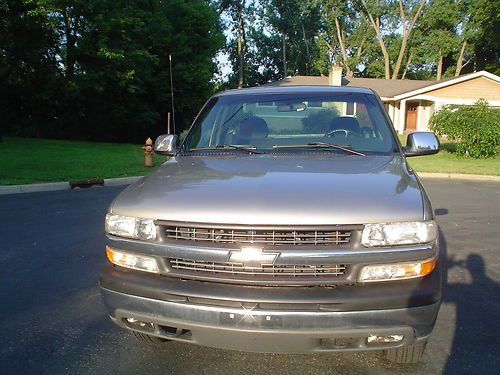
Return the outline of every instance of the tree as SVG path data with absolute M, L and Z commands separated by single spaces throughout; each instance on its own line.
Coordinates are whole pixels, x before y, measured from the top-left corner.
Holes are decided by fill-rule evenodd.
M 236 42 L 238 79 L 238 88 L 242 88 L 244 86 L 245 60 L 245 56 L 247 43 L 246 38 L 246 21 L 250 16 L 250 7 L 245 4 L 245 2 L 236 0 L 221 0 L 218 5 L 219 10 L 228 17 L 227 26 L 232 33 L 236 32 Z M 231 45 L 231 38 L 228 44 Z
M 323 17 L 323 28 L 320 32 L 317 42 L 319 48 L 323 50 L 317 62 L 320 64 L 322 72 L 326 74 L 332 63 L 328 57 L 330 54 L 334 61 L 342 65 L 348 77 L 353 76 L 358 65 L 363 61 L 366 45 L 372 42 L 373 36 L 369 25 L 359 11 L 353 6 L 352 2 L 337 0 L 325 0 L 322 5 Z
M 165 131 L 166 113 L 172 111 L 170 98 L 169 53 L 173 58 L 174 82 L 178 133 L 188 125 L 202 104 L 212 92 L 213 86 L 211 82 L 215 68 L 213 58 L 223 43 L 219 16 L 214 8 L 203 0 L 144 1 L 140 0 L 63 0 L 17 1 L 1 0 L 0 5 L 2 34 L 0 38 L 0 72 L 3 84 L 0 90 L 2 116 L 9 124 L 8 131 L 13 134 L 65 138 L 77 138 L 142 142 L 146 136 L 152 136 Z
M 498 18 L 495 14 L 493 2 L 484 0 L 429 0 L 416 29 L 410 47 L 414 61 L 420 65 L 422 71 L 429 70 L 429 65 L 438 80 L 443 76 L 459 76 L 464 70 L 470 72 L 477 68 L 484 68 L 488 63 L 479 67 L 478 58 L 482 59 L 480 49 L 485 51 L 490 69 L 494 71 L 499 62 L 498 49 L 490 47 L 495 44 L 499 45 L 498 38 L 492 37 L 499 34 Z M 486 34 L 486 43 L 480 42 Z M 480 45 L 487 45 L 485 50 Z M 495 19 L 497 24 L 495 33 Z
M 500 28 L 499 5 L 498 0 L 494 1 L 484 0 L 476 0 L 473 12 L 476 20 L 475 24 L 481 26 L 474 35 L 474 44 L 473 53 L 476 70 L 486 69 L 498 75 L 500 74 Z
M 400 69 L 407 50 L 408 42 L 416 26 L 416 24 L 421 14 L 425 4 L 426 0 L 415 0 L 407 1 L 399 0 L 398 5 L 398 17 L 392 6 L 392 2 L 387 0 L 361 0 L 364 9 L 367 17 L 374 30 L 384 58 L 385 79 L 398 79 Z M 398 54 L 395 63 L 391 65 L 391 59 L 386 41 L 386 36 L 388 33 L 384 29 L 387 25 L 391 26 L 391 21 L 401 26 L 401 40 Z M 388 28 L 394 33 L 394 26 Z M 391 66 L 392 68 L 392 78 L 391 75 Z
M 500 71 L 500 31 L 499 2 L 490 0 L 456 0 L 459 4 L 459 16 L 461 21 L 458 25 L 458 29 L 462 44 L 457 59 L 455 74 L 457 76 L 461 74 L 464 67 L 469 63 L 469 71 L 476 69 L 488 69 L 498 74 Z
M 450 55 L 454 54 L 460 43 L 460 39 L 457 33 L 457 25 L 459 21 L 458 4 L 461 0 L 456 1 L 444 0 L 430 0 L 423 14 L 409 46 L 416 61 L 422 64 L 435 65 L 436 80 L 441 79 L 449 64 L 453 63 Z
M 291 0 L 287 1 L 277 0 L 261 0 L 261 19 L 263 24 L 259 30 L 254 36 L 260 37 L 264 40 L 272 44 L 274 49 L 281 51 L 281 55 L 279 60 L 275 59 L 274 63 L 279 69 L 283 78 L 291 74 L 313 74 L 317 72 L 313 63 L 313 59 L 315 45 L 314 41 L 320 26 L 320 8 L 317 0 Z M 257 40 L 256 44 L 260 44 Z
M 60 79 L 57 67 L 57 60 L 52 46 L 56 39 L 47 16 L 51 8 L 42 2 L 3 0 L 0 3 L 0 79 L 0 114 L 5 134 L 30 135 L 44 136 L 44 124 L 50 122 L 57 114 L 57 105 L 60 91 Z

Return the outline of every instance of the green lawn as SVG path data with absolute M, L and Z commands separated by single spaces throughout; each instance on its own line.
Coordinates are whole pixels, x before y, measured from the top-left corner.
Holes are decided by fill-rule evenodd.
M 101 143 L 24 138 L 4 137 L 3 142 L 0 142 L 0 184 L 3 185 L 58 181 L 67 181 L 88 179 L 133 176 L 147 174 L 152 169 L 143 167 L 143 151 L 140 145 Z M 154 166 L 160 165 L 165 158 L 155 155 Z
M 408 158 L 409 165 L 418 172 L 449 173 L 473 174 L 486 175 L 500 175 L 500 156 L 494 158 L 486 159 L 472 159 L 459 157 L 454 153 L 455 147 L 451 142 L 441 141 L 441 149 L 439 153 L 435 155 L 415 157 Z M 400 135 L 400 141 L 404 146 L 406 143 L 406 136 Z
M 37 182 L 66 181 L 101 178 L 120 177 L 142 175 L 149 173 L 152 169 L 143 167 L 143 152 L 140 145 L 101 143 L 6 137 L 0 144 L 0 185 L 36 183 Z M 469 174 L 500 175 L 500 156 L 493 159 L 476 160 L 459 158 L 453 153 L 453 144 L 444 142 L 442 146 L 443 150 L 438 155 L 408 158 L 410 165 L 418 172 L 460 173 Z M 154 166 L 160 165 L 166 158 L 155 155 Z

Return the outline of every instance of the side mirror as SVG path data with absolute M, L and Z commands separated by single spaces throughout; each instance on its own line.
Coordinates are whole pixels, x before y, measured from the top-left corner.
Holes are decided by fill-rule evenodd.
M 178 136 L 174 135 L 167 134 L 165 135 L 161 135 L 157 137 L 155 141 L 154 148 L 155 153 L 162 155 L 167 155 L 172 156 L 177 152 L 177 148 Z
M 405 156 L 409 157 L 435 154 L 439 152 L 439 141 L 433 132 L 415 132 L 409 134 L 407 138 L 407 145 L 403 149 Z

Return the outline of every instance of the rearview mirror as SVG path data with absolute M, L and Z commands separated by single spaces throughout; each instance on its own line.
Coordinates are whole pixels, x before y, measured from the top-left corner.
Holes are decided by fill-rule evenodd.
M 281 104 L 277 106 L 277 112 L 299 112 L 304 111 L 307 107 L 306 103 L 302 102 L 298 102 L 300 103 L 293 103 Z
M 155 141 L 154 148 L 155 153 L 162 155 L 166 155 L 173 156 L 177 151 L 177 147 L 178 135 L 165 134 L 167 135 L 161 135 L 157 137 Z
M 433 132 L 415 132 L 408 134 L 407 140 L 407 145 L 403 149 L 405 156 L 408 157 L 435 154 L 439 152 L 439 141 Z

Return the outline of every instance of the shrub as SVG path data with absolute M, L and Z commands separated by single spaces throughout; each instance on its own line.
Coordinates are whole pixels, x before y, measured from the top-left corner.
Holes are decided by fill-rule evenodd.
M 334 119 L 340 115 L 338 110 L 335 108 L 328 108 L 326 109 L 322 109 L 312 113 L 307 117 L 303 118 L 302 121 L 304 128 L 306 132 L 315 133 L 325 133 L 331 130 L 330 127 L 331 123 Z
M 430 129 L 440 136 L 445 135 L 453 142 L 456 143 L 456 150 L 457 154 L 465 157 L 477 158 L 487 158 L 497 155 L 500 144 L 500 113 L 488 105 L 487 101 L 481 99 L 473 105 L 449 105 L 442 108 L 433 115 L 430 121 Z
M 184 130 L 180 133 L 179 138 L 179 144 L 181 144 L 183 142 L 187 135 L 189 131 L 189 128 Z

